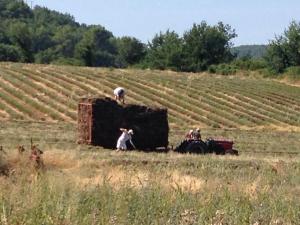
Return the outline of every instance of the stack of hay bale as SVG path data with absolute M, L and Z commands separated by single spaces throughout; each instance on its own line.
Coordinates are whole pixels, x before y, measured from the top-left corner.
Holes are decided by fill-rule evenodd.
M 120 128 L 134 129 L 133 141 L 137 148 L 137 149 L 147 151 L 155 150 L 160 147 L 166 148 L 168 145 L 168 136 L 169 130 L 167 114 L 167 109 L 157 108 L 152 108 L 145 106 L 128 104 L 130 105 L 121 105 L 109 98 L 85 98 L 80 101 L 78 109 L 78 130 L 79 136 L 78 143 L 85 144 L 98 145 L 107 148 L 114 149 L 118 138 L 121 134 Z

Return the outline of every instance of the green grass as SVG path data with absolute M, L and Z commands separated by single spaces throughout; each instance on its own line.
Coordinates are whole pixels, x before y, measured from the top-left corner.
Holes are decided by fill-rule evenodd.
M 76 145 L 76 125 L 68 123 L 23 122 L 8 122 L 0 123 L 0 143 L 8 153 L 0 162 L 10 162 L 14 172 L 8 177 L 0 177 L 0 224 L 246 224 L 275 224 L 280 222 L 284 224 L 299 224 L 300 196 L 300 155 L 299 147 L 300 133 L 294 132 L 263 131 L 259 132 L 234 130 L 219 130 L 208 128 L 203 130 L 203 136 L 223 136 L 234 139 L 240 152 L 240 156 L 190 155 L 183 155 L 171 152 L 167 153 L 117 152 L 96 147 Z M 24 159 L 16 154 L 16 146 L 22 144 L 28 150 L 31 138 L 44 152 L 43 157 L 45 165 L 44 171 L 37 174 L 26 165 L 27 155 Z M 170 136 L 171 145 L 178 143 L 184 134 L 183 130 L 172 130 Z M 276 147 L 281 142 L 288 144 L 279 155 L 274 148 L 271 155 L 268 151 L 270 146 Z M 256 146 L 252 153 L 250 145 Z M 297 153 L 292 155 L 290 151 Z
M 293 157 L 300 153 L 300 132 L 274 131 L 269 130 L 251 131 L 235 129 L 221 129 L 203 128 L 201 132 L 203 140 L 204 139 L 212 137 L 216 138 L 220 137 L 230 139 L 234 141 L 234 148 L 239 150 L 241 154 L 249 157 L 254 156 L 262 157 L 263 155 L 278 157 L 284 156 Z M 0 124 L 0 145 L 10 149 L 15 150 L 16 146 L 21 144 L 29 147 L 31 138 L 43 148 L 49 149 L 53 149 L 57 148 L 62 149 L 64 148 L 80 150 L 81 146 L 76 144 L 77 135 L 76 131 L 77 127 L 73 124 L 63 122 L 57 123 L 33 122 L 20 121 L 18 122 L 11 122 L 7 121 Z M 178 129 L 170 129 L 169 140 L 170 146 L 175 146 L 180 143 L 186 132 L 186 130 Z
M 47 179 L 43 179 L 30 187 L 22 187 L 20 191 L 26 196 L 30 196 L 34 198 L 26 197 L 15 199 L 13 195 L 18 193 L 13 193 L 6 197 L 2 197 L 0 201 L 2 221 L 8 224 L 123 224 L 234 224 L 240 225 L 247 224 L 254 224 L 258 222 L 261 224 L 276 224 L 276 221 L 280 221 L 284 224 L 299 224 L 299 203 L 294 200 L 287 200 L 278 196 L 267 196 L 263 193 L 259 194 L 256 200 L 252 200 L 238 192 L 231 193 L 225 189 L 220 188 L 216 193 L 200 193 L 194 194 L 186 193 L 179 189 L 171 191 L 165 191 L 155 185 L 137 190 L 130 187 L 121 187 L 118 191 L 113 191 L 113 187 L 104 183 L 101 186 L 79 191 L 67 185 L 55 185 Z M 30 206 L 26 205 L 28 201 L 32 202 Z M 18 206 L 13 202 L 17 200 Z

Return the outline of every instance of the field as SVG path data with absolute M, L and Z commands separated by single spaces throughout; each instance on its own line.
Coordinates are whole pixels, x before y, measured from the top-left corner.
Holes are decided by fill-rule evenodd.
M 226 77 L 203 74 L 182 74 L 166 71 L 156 71 L 101 69 L 15 64 L 0 64 L 0 144 L 7 153 L 0 153 L 0 167 L 8 162 L 10 170 L 9 176 L 0 176 L 0 224 L 216 224 L 300 224 L 300 88 L 275 81 L 256 77 Z M 170 125 L 170 146 L 176 146 L 190 127 L 201 127 L 203 137 L 223 137 L 235 140 L 235 148 L 240 151 L 240 156 L 218 156 L 184 155 L 173 153 L 116 152 L 96 147 L 76 145 L 76 111 L 79 98 L 88 95 L 102 95 L 111 96 L 112 89 L 117 86 L 124 86 L 128 92 L 127 101 L 133 103 L 163 106 L 168 108 Z M 44 151 L 43 158 L 45 166 L 42 170 L 33 169 L 28 161 L 27 152 L 23 155 L 17 154 L 17 145 L 24 145 L 28 151 L 31 139 Z
M 127 89 L 128 102 L 168 107 L 171 126 L 178 127 L 199 126 L 203 127 L 248 129 L 253 128 L 270 128 L 279 127 L 283 129 L 300 128 L 300 88 L 261 78 L 231 77 L 200 75 L 177 74 L 172 72 L 167 72 L 136 70 L 101 69 L 15 64 L 0 64 L 0 101 L 2 118 L 50 121 L 62 121 L 75 122 L 78 99 L 83 96 L 92 95 L 102 95 L 111 96 L 114 88 L 118 86 L 122 86 Z

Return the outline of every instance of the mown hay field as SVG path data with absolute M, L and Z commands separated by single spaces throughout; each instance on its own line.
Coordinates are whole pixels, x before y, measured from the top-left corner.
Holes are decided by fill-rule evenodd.
M 0 152 L 0 167 L 5 166 L 9 168 L 8 174 L 0 177 L 0 224 L 256 224 L 300 224 L 300 165 L 299 98 L 300 88 L 261 78 L 212 76 L 203 74 L 179 74 L 174 72 L 85 68 L 16 64 L 0 64 L 0 144 L 5 152 Z M 183 155 L 172 152 L 167 153 L 117 152 L 101 148 L 76 144 L 77 101 L 81 96 L 92 95 L 112 96 L 112 89 L 117 86 L 123 86 L 128 91 L 127 102 L 167 107 L 169 111 L 170 133 L 170 146 L 178 144 L 187 130 L 193 127 L 202 127 L 202 138 L 213 137 L 224 137 L 235 141 L 235 148 L 240 151 L 240 156 L 192 155 Z M 43 157 L 45 168 L 38 170 L 32 168 L 28 155 L 31 138 L 44 152 Z M 17 145 L 25 145 L 26 153 L 18 154 Z
M 76 113 L 78 100 L 81 96 L 98 95 L 112 96 L 112 90 L 119 85 L 127 89 L 127 102 L 134 103 L 168 107 L 170 124 L 175 127 L 184 128 L 191 126 L 248 129 L 252 128 L 293 129 L 298 129 L 300 125 L 300 88 L 261 78 L 243 77 L 228 77 L 203 74 L 186 74 L 163 71 L 106 69 L 98 69 L 75 67 L 68 67 L 16 64 L 0 64 L 0 91 L 1 119 L 9 119 L 51 121 L 62 121 L 75 122 L 77 117 Z

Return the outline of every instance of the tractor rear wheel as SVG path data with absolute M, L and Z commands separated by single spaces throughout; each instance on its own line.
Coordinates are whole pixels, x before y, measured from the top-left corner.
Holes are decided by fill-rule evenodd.
M 206 154 L 207 152 L 207 148 L 205 143 L 200 141 L 194 141 L 192 142 L 187 146 L 186 151 L 190 153 Z

